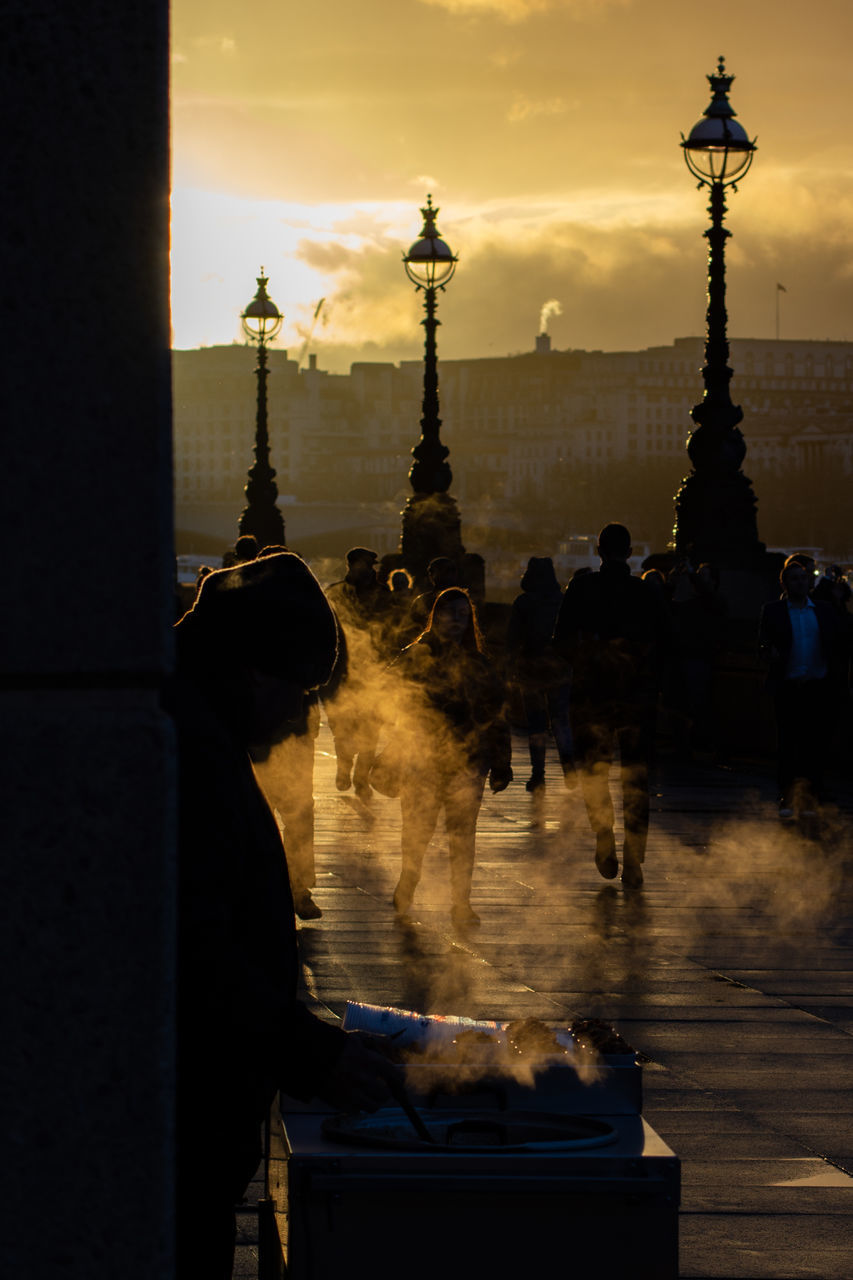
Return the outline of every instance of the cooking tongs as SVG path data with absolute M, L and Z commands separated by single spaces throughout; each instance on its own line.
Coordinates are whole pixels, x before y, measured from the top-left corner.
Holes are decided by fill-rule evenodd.
M 401 1107 L 418 1136 L 422 1141 L 432 1144 L 436 1144 L 437 1140 L 427 1127 L 418 1111 L 412 1102 L 402 1078 L 396 1078 L 389 1082 L 390 1091 Z

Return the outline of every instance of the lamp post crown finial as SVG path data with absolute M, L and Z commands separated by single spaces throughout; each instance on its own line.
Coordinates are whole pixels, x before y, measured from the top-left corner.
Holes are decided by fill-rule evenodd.
M 709 74 L 707 78 L 713 94 L 712 101 L 705 112 L 705 116 L 723 117 L 732 117 L 736 115 L 728 99 L 728 94 L 735 76 L 726 72 L 724 56 L 720 54 L 716 73 Z
M 427 194 L 427 205 L 420 209 L 424 219 L 424 226 L 421 233 L 422 238 L 429 237 L 437 237 L 439 234 L 436 225 L 436 220 L 439 209 L 433 206 L 431 194 Z

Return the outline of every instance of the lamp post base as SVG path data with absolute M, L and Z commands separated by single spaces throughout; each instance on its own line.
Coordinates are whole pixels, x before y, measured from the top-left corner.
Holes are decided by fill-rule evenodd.
M 757 503 L 750 480 L 740 471 L 716 469 L 693 471 L 684 480 L 675 498 L 676 529 L 675 542 L 677 552 L 687 556 L 695 567 L 704 562 L 713 562 L 721 568 L 732 569 L 760 568 L 764 561 L 765 548 L 758 536 L 756 514 Z
M 285 524 L 280 511 L 273 500 L 262 505 L 252 504 L 243 509 L 239 520 L 238 529 L 240 535 L 251 534 L 256 538 L 260 549 L 269 546 L 280 546 L 285 544 Z
M 402 514 L 401 554 L 403 562 L 417 580 L 424 580 L 429 562 L 440 555 L 459 562 L 465 553 L 461 535 L 461 520 L 455 499 L 447 493 L 413 494 L 408 500 Z
M 382 574 L 387 577 L 394 569 L 405 568 L 411 574 L 417 589 L 424 589 L 428 583 L 427 568 L 431 560 L 444 555 L 457 566 L 459 584 L 468 588 L 476 602 L 480 603 L 484 597 L 485 564 L 481 556 L 467 553 L 461 539 L 461 521 L 455 499 L 446 493 L 416 494 L 409 498 L 402 513 L 402 530 L 400 550 L 382 557 Z

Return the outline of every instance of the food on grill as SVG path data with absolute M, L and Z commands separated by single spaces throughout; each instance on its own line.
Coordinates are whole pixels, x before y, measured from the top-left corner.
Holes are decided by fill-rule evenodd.
M 522 1056 L 539 1056 L 568 1053 L 566 1047 L 560 1043 L 554 1030 L 541 1020 L 534 1018 L 526 1018 L 508 1023 L 505 1029 L 510 1048 Z
M 464 1030 L 456 1036 L 449 1047 L 446 1056 L 442 1055 L 445 1061 L 450 1061 L 460 1064 L 480 1063 L 497 1064 L 505 1055 L 505 1049 L 498 1039 L 487 1032 L 472 1030 Z
M 573 1021 L 570 1029 L 579 1051 L 594 1054 L 634 1054 L 634 1050 L 615 1029 L 599 1019 L 591 1018 L 584 1019 L 578 1018 Z

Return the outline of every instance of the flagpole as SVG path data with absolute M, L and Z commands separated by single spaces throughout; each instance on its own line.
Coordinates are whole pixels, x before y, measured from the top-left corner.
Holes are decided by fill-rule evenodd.
M 777 343 L 779 341 L 780 333 L 780 305 L 779 298 L 780 290 L 778 284 L 777 284 L 775 292 L 776 304 L 776 332 L 775 334 Z

